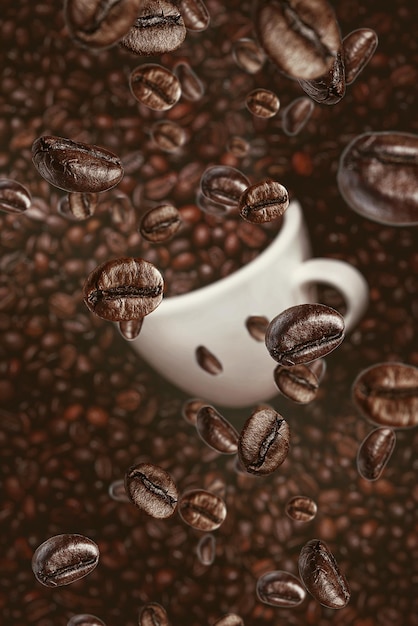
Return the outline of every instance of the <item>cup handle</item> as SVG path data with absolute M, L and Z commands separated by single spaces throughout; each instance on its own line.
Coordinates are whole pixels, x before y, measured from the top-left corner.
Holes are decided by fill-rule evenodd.
M 305 261 L 296 269 L 293 276 L 294 284 L 300 286 L 316 282 L 328 284 L 340 292 L 346 301 L 347 309 L 345 316 L 345 325 L 347 331 L 351 331 L 363 315 L 367 308 L 369 300 L 369 287 L 364 277 L 357 269 L 345 262 L 336 259 L 318 258 L 313 258 Z

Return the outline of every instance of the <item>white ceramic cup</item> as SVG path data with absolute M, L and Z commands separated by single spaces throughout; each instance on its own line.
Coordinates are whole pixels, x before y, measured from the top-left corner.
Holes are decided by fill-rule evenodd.
M 300 205 L 293 200 L 285 213 L 282 227 L 273 242 L 253 261 L 231 275 L 207 286 L 186 294 L 164 299 L 158 308 L 145 318 L 140 334 L 131 344 L 149 364 L 165 378 L 193 397 L 199 397 L 218 406 L 241 408 L 268 400 L 279 393 L 273 379 L 273 372 L 277 364 L 270 356 L 264 343 L 256 341 L 248 332 L 245 322 L 250 315 L 265 316 L 269 320 L 293 305 L 316 302 L 315 283 L 327 283 L 341 292 L 348 308 L 345 317 L 346 331 L 351 330 L 362 316 L 368 304 L 368 286 L 363 276 L 353 267 L 343 261 L 321 258 L 312 259 L 309 240 Z M 198 365 L 195 352 L 197 347 L 204 345 L 222 363 L 223 373 L 211 375 Z

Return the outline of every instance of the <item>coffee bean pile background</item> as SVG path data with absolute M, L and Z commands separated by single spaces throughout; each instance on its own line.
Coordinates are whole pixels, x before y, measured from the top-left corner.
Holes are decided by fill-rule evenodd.
M 204 32 L 189 32 L 179 50 L 153 59 L 170 70 L 179 62 L 188 62 L 204 84 L 205 94 L 198 102 L 182 99 L 168 112 L 155 112 L 136 102 L 129 90 L 129 75 L 140 63 L 151 62 L 117 46 L 97 53 L 78 47 L 68 35 L 60 3 L 3 0 L 0 27 L 1 80 L 0 99 L 0 177 L 12 178 L 27 186 L 35 200 L 25 215 L 0 215 L 0 454 L 2 493 L 0 509 L 0 609 L 5 625 L 65 626 L 74 613 L 94 613 L 108 625 L 136 626 L 140 607 L 149 600 L 163 604 L 173 625 L 211 624 L 224 613 L 235 612 L 249 625 L 417 625 L 418 540 L 417 430 L 397 431 L 396 448 L 380 479 L 372 483 L 361 478 L 355 465 L 358 447 L 373 426 L 358 414 L 351 400 L 351 384 L 360 371 L 376 362 L 394 360 L 417 366 L 417 229 L 382 226 L 351 212 L 337 191 L 336 176 L 339 156 L 347 144 L 362 132 L 391 130 L 418 133 L 417 102 L 418 69 L 417 6 L 410 0 L 333 2 L 343 37 L 360 26 L 375 29 L 380 41 L 372 60 L 335 107 L 316 105 L 309 122 L 295 138 L 282 133 L 280 113 L 268 119 L 253 117 L 244 102 L 253 89 L 266 89 L 278 94 L 282 109 L 303 93 L 298 83 L 280 75 L 268 61 L 256 75 L 239 69 L 232 54 L 234 40 L 253 36 L 250 2 L 206 0 L 212 25 Z M 118 256 L 145 256 L 162 271 L 176 294 L 230 272 L 251 259 L 255 232 L 265 243 L 272 230 L 237 219 L 230 224 L 212 216 L 202 219 L 194 204 L 200 176 L 208 165 L 238 166 L 253 184 L 266 177 L 279 181 L 301 202 L 316 255 L 343 259 L 360 269 L 370 283 L 370 308 L 354 332 L 327 359 L 327 371 L 316 399 L 304 407 L 278 396 L 272 403 L 288 422 L 292 437 L 288 457 L 272 476 L 256 477 L 237 472 L 234 457 L 218 456 L 180 415 L 185 396 L 150 371 L 112 325 L 89 313 L 82 301 L 82 282 L 97 264 Z M 215 533 L 216 555 L 212 565 L 201 565 L 195 552 L 202 534 L 188 526 L 176 514 L 167 520 L 153 520 L 128 503 L 111 500 L 108 486 L 140 462 L 154 463 L 170 472 L 179 488 L 209 489 L 216 478 L 225 483 L 227 518 Z M 71 222 L 57 212 L 61 193 L 47 185 L 32 165 L 30 148 L 36 137 L 47 134 L 93 143 L 115 152 L 125 165 L 125 176 L 116 189 L 102 194 L 95 215 L 85 221 Z M 271 608 L 257 600 L 256 579 L 277 568 L 296 575 L 300 547 L 313 538 L 326 542 L 348 580 L 352 593 L 350 603 L 338 612 L 323 607 L 309 595 L 300 606 L 290 609 Z M 64 588 L 42 588 L 30 570 L 33 551 L 47 538 L 62 533 L 80 533 L 98 543 L 100 562 L 91 575 Z M 168 201 L 180 209 L 185 223 L 166 247 L 145 242 L 137 230 L 140 217 L 157 203 Z M 176 121 L 186 132 L 186 142 L 177 152 L 163 152 L 152 139 L 152 125 L 161 120 Z M 296 494 L 311 497 L 319 508 L 314 520 L 304 523 L 291 520 L 285 512 L 287 501 Z M 248 140 L 249 152 L 240 158 L 228 149 L 228 143 L 236 134 Z M 342 301 L 333 290 L 320 289 L 321 301 L 342 310 Z M 222 412 L 240 430 L 251 410 Z

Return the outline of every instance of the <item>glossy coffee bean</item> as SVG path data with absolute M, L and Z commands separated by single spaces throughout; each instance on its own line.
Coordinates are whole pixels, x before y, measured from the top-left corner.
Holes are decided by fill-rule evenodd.
M 131 341 L 135 340 L 139 336 L 142 326 L 143 322 L 143 318 L 139 318 L 137 319 L 127 320 L 123 320 L 119 322 L 119 330 L 121 334 L 126 340 Z
M 158 603 L 154 602 L 149 602 L 141 608 L 139 613 L 138 624 L 140 626 L 169 626 L 169 621 L 167 613 L 163 606 Z
M 217 357 L 204 346 L 198 346 L 195 353 L 197 364 L 204 370 L 208 373 L 212 375 L 218 375 L 222 373 L 223 369 L 222 363 L 218 359 Z
M 201 190 L 204 195 L 213 202 L 233 207 L 237 207 L 242 194 L 250 185 L 249 181 L 245 175 L 235 168 L 227 166 L 214 166 L 207 169 L 203 174 L 201 180 Z
M 167 204 L 163 204 L 151 209 L 142 217 L 139 229 L 142 236 L 147 240 L 153 243 L 160 243 L 165 242 L 172 238 L 179 228 L 181 224 L 181 217 L 179 212 L 173 205 Z
M 317 511 L 317 506 L 315 502 L 310 498 L 306 496 L 295 496 L 286 503 L 285 511 L 287 515 L 292 519 L 299 522 L 308 522 L 315 518 Z
M 132 26 L 120 43 L 132 53 L 142 56 L 151 56 L 158 55 L 174 51 L 183 43 L 186 35 L 186 29 L 182 16 L 175 3 L 165 0 L 146 0 L 140 3 L 140 9 L 137 13 L 137 17 L 132 22 Z
M 257 580 L 256 591 L 259 600 L 265 604 L 272 606 L 286 608 L 291 608 L 297 606 L 303 602 L 306 596 L 306 593 L 300 580 L 295 576 L 288 572 L 280 570 L 268 572 L 264 574 Z
M 307 365 L 300 364 L 290 367 L 279 365 L 274 369 L 274 378 L 276 386 L 283 395 L 293 401 L 302 404 L 306 404 L 314 400 L 318 392 L 319 384 L 316 377 Z
M 186 27 L 189 30 L 197 32 L 203 31 L 207 29 L 210 23 L 210 16 L 207 8 L 203 0 L 178 0 L 178 6 Z
M 104 622 L 96 616 L 89 614 L 78 614 L 80 615 L 75 615 L 71 617 L 66 626 L 106 626 Z
M 249 473 L 260 475 L 266 475 L 275 471 L 285 460 L 289 451 L 290 435 L 289 427 L 286 421 L 272 407 L 263 407 L 255 409 L 245 423 L 240 435 L 238 443 L 238 455 L 242 464 Z
M 250 74 L 254 74 L 258 72 L 262 69 L 266 58 L 264 52 L 255 40 L 247 38 L 242 38 L 234 42 L 233 49 L 233 56 L 236 63 L 240 68 Z
M 359 75 L 370 60 L 376 50 L 378 43 L 378 37 L 374 30 L 367 28 L 360 28 L 348 34 L 343 40 L 343 49 L 345 68 L 346 82 L 347 86 L 354 82 Z
M 182 97 L 189 101 L 196 102 L 200 100 L 203 97 L 205 90 L 204 86 L 202 82 L 187 62 L 182 62 L 175 65 L 174 72 L 180 81 L 181 87 Z
M 179 513 L 182 519 L 189 525 L 198 530 L 209 532 L 219 528 L 225 520 L 227 512 L 225 503 L 221 498 L 213 493 L 200 489 L 195 489 L 184 493 L 179 500 Z
M 233 426 L 212 406 L 207 405 L 200 408 L 197 414 L 196 425 L 197 431 L 199 435 L 205 443 L 218 452 L 225 454 L 235 454 L 237 450 L 239 434 Z
M 248 331 L 252 338 L 260 342 L 265 342 L 265 335 L 267 328 L 269 324 L 269 320 L 264 316 L 249 316 L 246 320 L 245 324 Z
M 4 178 L 0 178 L 0 211 L 13 214 L 17 213 L 21 213 L 29 209 L 31 202 L 31 195 L 28 189 L 16 181 Z
M 216 551 L 216 540 L 213 534 L 208 533 L 202 536 L 198 543 L 196 551 L 199 560 L 202 565 L 209 566 L 214 562 Z
M 248 222 L 261 223 L 269 222 L 282 216 L 289 205 L 289 197 L 286 188 L 278 182 L 267 180 L 255 184 L 246 189 L 240 198 L 239 202 L 240 216 Z
M 305 126 L 311 116 L 315 106 L 311 99 L 306 97 L 301 97 L 291 102 L 282 112 L 282 128 L 286 135 L 291 136 L 297 135 Z
M 153 125 L 151 131 L 153 139 L 160 149 L 166 152 L 175 152 L 185 144 L 187 138 L 186 131 L 179 125 L 173 122 L 167 121 L 160 121 Z
M 164 111 L 172 108 L 177 102 L 181 95 L 181 88 L 179 80 L 171 71 L 160 65 L 156 64 L 143 64 L 135 69 L 131 74 L 130 79 L 130 86 L 133 96 L 142 104 L 156 111 Z
M 86 576 L 94 570 L 99 560 L 99 548 L 91 539 L 78 534 L 61 534 L 48 539 L 37 548 L 32 559 L 32 569 L 38 581 L 48 587 L 54 587 L 67 585 Z
M 70 193 L 62 198 L 61 199 L 58 206 L 58 212 L 69 220 L 81 221 L 87 219 L 93 215 L 96 209 L 98 201 L 98 194 L 88 193 Z
M 132 503 L 144 512 L 154 518 L 161 519 L 171 517 L 177 508 L 178 493 L 177 488 L 170 474 L 161 468 L 150 463 L 141 463 L 130 468 L 126 474 L 125 481 L 125 485 L 126 491 Z
M 299 83 L 303 90 L 308 94 L 311 99 L 320 104 L 333 105 L 338 103 L 344 97 L 346 89 L 345 70 L 344 59 L 342 53 L 338 52 L 336 57 L 330 69 L 327 73 L 317 79 L 307 80 L 299 80 Z
M 256 117 L 267 119 L 276 115 L 280 107 L 280 101 L 276 94 L 269 90 L 263 89 L 256 89 L 249 93 L 246 98 L 246 106 L 250 113 Z
M 361 476 L 368 481 L 373 481 L 378 479 L 381 475 L 393 452 L 396 441 L 396 436 L 393 430 L 389 428 L 378 428 L 367 435 L 360 446 L 357 457 L 357 468 Z

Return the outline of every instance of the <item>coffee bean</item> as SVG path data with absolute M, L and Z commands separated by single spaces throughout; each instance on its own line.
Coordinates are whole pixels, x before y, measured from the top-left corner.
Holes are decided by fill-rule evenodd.
M 269 180 L 266 180 L 251 186 L 244 191 L 239 201 L 240 216 L 247 221 L 255 223 L 262 223 L 269 222 L 282 216 L 289 205 L 289 198 L 287 190 L 284 186 L 277 182 Z
M 131 52 L 138 55 L 149 56 L 159 55 L 176 50 L 184 41 L 186 34 L 186 30 L 184 22 L 181 15 L 174 2 L 163 0 L 146 0 L 140 3 L 140 10 L 137 14 L 137 19 L 132 21 L 133 25 L 127 34 L 120 42 L 122 46 L 126 48 Z
M 179 228 L 181 224 L 181 218 L 180 214 L 176 208 L 169 204 L 163 204 L 152 209 L 145 213 L 141 220 L 139 229 L 142 236 L 147 240 L 153 243 L 160 243 L 165 242 L 172 238 Z
M 354 82 L 359 75 L 370 60 L 376 50 L 378 43 L 378 37 L 374 30 L 367 28 L 360 28 L 348 34 L 343 40 L 343 48 L 346 80 L 346 84 L 349 85 Z
M 203 97 L 205 89 L 200 79 L 192 69 L 188 63 L 183 62 L 177 64 L 174 69 L 174 72 L 180 81 L 181 87 L 182 97 L 190 101 L 198 101 Z
M 186 492 L 182 495 L 179 501 L 179 513 L 184 522 L 198 530 L 209 532 L 219 528 L 224 521 L 227 513 L 226 506 L 223 500 L 218 496 L 213 493 L 200 489 L 195 489 Z
M 88 192 L 93 193 L 105 191 L 115 186 L 121 181 L 124 172 L 119 158 L 111 152 L 103 148 L 54 136 L 44 136 L 36 139 L 32 146 L 32 160 L 40 175 L 52 185 L 69 192 Z
M 138 622 L 139 626 L 169 626 L 169 622 L 166 610 L 159 604 L 155 602 L 149 602 L 140 609 Z
M 89 614 L 78 614 L 80 615 L 75 615 L 71 617 L 66 626 L 106 626 L 104 622 L 96 616 Z
M 212 375 L 218 375 L 222 373 L 223 369 L 221 362 L 217 358 L 214 354 L 209 351 L 205 346 L 200 346 L 196 348 L 196 359 L 199 366 L 207 372 Z
M 264 574 L 257 580 L 256 591 L 258 597 L 260 601 L 268 605 L 277 607 L 290 608 L 297 606 L 304 601 L 306 594 L 301 582 L 297 577 L 290 573 L 282 570 L 268 572 Z
M 249 474 L 266 475 L 275 471 L 286 459 L 289 449 L 290 432 L 287 422 L 272 407 L 261 407 L 255 409 L 245 423 L 240 435 L 238 443 L 238 457 Z
M 113 45 L 126 35 L 134 22 L 141 4 L 141 0 L 122 0 L 118 2 L 111 0 L 101 1 L 95 0 L 88 2 L 84 0 L 66 0 L 64 7 L 64 13 L 68 29 L 72 37 L 77 41 L 91 48 L 104 48 Z
M 339 569 L 337 562 L 325 543 L 316 539 L 307 542 L 302 549 L 299 556 L 299 573 L 303 583 L 310 594 L 322 605 L 334 609 L 340 609 L 345 607 L 350 599 L 350 592 L 347 581 Z
M 183 403 L 182 408 L 182 415 L 185 420 L 191 425 L 196 426 L 197 420 L 197 415 L 200 408 L 207 405 L 207 403 L 205 400 L 198 398 L 194 398 L 187 400 Z
M 237 207 L 242 194 L 250 185 L 249 181 L 245 175 L 235 168 L 227 166 L 214 166 L 206 169 L 201 178 L 200 184 L 203 195 L 211 201 L 217 203 L 231 207 Z
M 249 153 L 250 149 L 250 144 L 243 138 L 238 136 L 234 136 L 229 139 L 227 146 L 227 149 L 235 156 L 239 158 L 243 158 Z
M 207 29 L 210 23 L 210 17 L 207 8 L 202 0 L 178 0 L 178 6 L 186 27 L 188 30 L 199 32 Z
M 158 145 L 158 147 L 166 152 L 175 152 L 185 144 L 187 137 L 185 130 L 179 125 L 173 122 L 167 121 L 161 121 L 153 125 L 151 131 L 154 142 Z
M 178 494 L 177 488 L 170 474 L 161 468 L 150 463 L 141 463 L 130 468 L 126 474 L 125 479 L 125 486 L 128 496 L 133 504 L 150 516 L 159 519 L 171 517 L 175 511 L 177 506 Z
M 319 358 L 307 364 L 307 366 L 311 371 L 314 375 L 319 383 L 320 383 L 324 376 L 326 371 L 326 363 L 325 359 L 321 358 Z
M 255 18 L 255 26 L 259 41 L 264 50 L 277 67 L 291 78 L 311 80 L 322 76 L 330 69 L 341 46 L 341 41 L 339 29 L 333 10 L 326 0 L 319 0 L 313 4 L 308 0 L 302 0 L 298 2 L 281 0 L 262 0 L 257 3 Z
M 143 321 L 143 317 L 138 319 L 128 320 L 124 320 L 119 322 L 119 330 L 121 334 L 126 340 L 131 341 L 135 340 L 138 337 L 142 327 Z
M 164 111 L 172 108 L 177 102 L 181 95 L 181 87 L 178 78 L 169 70 L 158 64 L 143 64 L 132 71 L 130 78 L 130 86 L 132 93 L 137 100 L 144 105 L 156 111 Z
M 276 115 L 280 107 L 280 102 L 278 96 L 271 91 L 264 89 L 256 89 L 249 93 L 246 98 L 245 104 L 250 113 L 256 117 L 265 118 L 265 119 L 270 118 Z
M 236 205 L 228 206 L 224 204 L 216 202 L 205 196 L 201 191 L 197 191 L 196 196 L 196 203 L 199 208 L 204 212 L 217 217 L 223 217 L 228 214 L 236 211 Z
M 124 479 L 120 479 L 112 482 L 109 486 L 108 493 L 112 500 L 119 502 L 131 502 L 126 492 Z
M 322 76 L 318 78 L 310 80 L 299 80 L 299 83 L 303 90 L 317 103 L 330 105 L 337 104 L 344 97 L 346 89 L 345 72 L 344 60 L 341 52 L 338 52 L 330 69 Z
M 27 188 L 16 181 L 4 178 L 0 178 L 0 210 L 10 214 L 21 213 L 27 210 L 31 205 L 31 195 Z
M 121 258 L 105 262 L 94 269 L 85 281 L 83 289 L 84 301 L 89 310 L 104 319 L 117 322 L 141 319 L 153 311 L 162 301 L 164 284 L 160 272 L 150 263 L 140 258 Z
M 228 613 L 223 616 L 217 620 L 213 624 L 213 626 L 244 626 L 244 622 L 240 616 L 236 614 L 230 613 Z
M 63 216 L 69 219 L 79 221 L 85 220 L 93 215 L 97 206 L 98 200 L 98 194 L 92 193 L 69 193 L 68 195 L 61 198 L 58 207 L 58 212 Z
M 32 559 L 32 569 L 38 581 L 48 587 L 53 587 L 66 585 L 82 578 L 92 572 L 98 564 L 99 558 L 99 548 L 91 539 L 78 534 L 61 534 L 48 539 L 37 548 Z
M 312 361 L 327 354 L 336 348 L 344 340 L 344 319 L 336 310 L 321 304 L 303 304 L 288 308 L 273 319 L 267 328 L 265 342 L 268 350 L 273 359 L 282 365 L 291 366 Z
M 234 59 L 238 66 L 239 67 L 250 74 L 254 74 L 258 72 L 262 69 L 266 58 L 264 52 L 257 43 L 256 41 L 248 38 L 242 38 L 234 42 L 232 51 Z
M 256 341 L 263 342 L 265 341 L 265 333 L 268 326 L 269 322 L 268 318 L 261 316 L 249 316 L 246 320 L 245 324 L 247 329 L 249 333 Z
M 237 452 L 238 438 L 239 436 L 237 431 L 213 406 L 205 405 L 198 410 L 196 424 L 197 431 L 204 442 L 219 453 L 228 454 L 234 454 Z
M 306 124 L 311 116 L 315 106 L 310 98 L 302 97 L 291 102 L 282 112 L 282 130 L 289 136 L 293 136 L 298 134 Z
M 317 511 L 317 506 L 315 502 L 310 498 L 306 496 L 295 496 L 287 502 L 285 509 L 286 514 L 292 519 L 296 521 L 303 522 L 308 522 L 315 518 Z
M 207 566 L 211 565 L 214 561 L 216 553 L 216 540 L 213 534 L 206 534 L 201 537 L 198 543 L 197 548 L 197 555 L 199 560 L 201 564 Z
M 337 178 L 340 193 L 351 208 L 362 216 L 379 223 L 395 226 L 404 226 L 418 224 L 418 201 L 416 191 L 418 184 L 418 135 L 396 132 L 381 132 L 379 133 L 366 133 L 353 139 L 341 155 Z
M 378 479 L 382 473 L 384 468 L 389 460 L 395 447 L 396 437 L 394 431 L 389 428 L 378 428 L 367 435 L 360 446 L 357 457 L 357 468 L 361 476 L 368 481 L 373 481 Z
M 274 371 L 274 380 L 277 387 L 282 394 L 287 398 L 295 402 L 302 404 L 306 404 L 314 400 L 317 394 L 319 386 L 318 380 L 308 366 L 302 364 L 289 367 L 285 367 L 279 364 Z
M 359 374 L 353 384 L 352 396 L 355 406 L 366 418 L 379 425 L 394 428 L 411 428 L 418 425 L 418 368 L 401 363 L 389 362 L 374 365 L 366 369 Z

